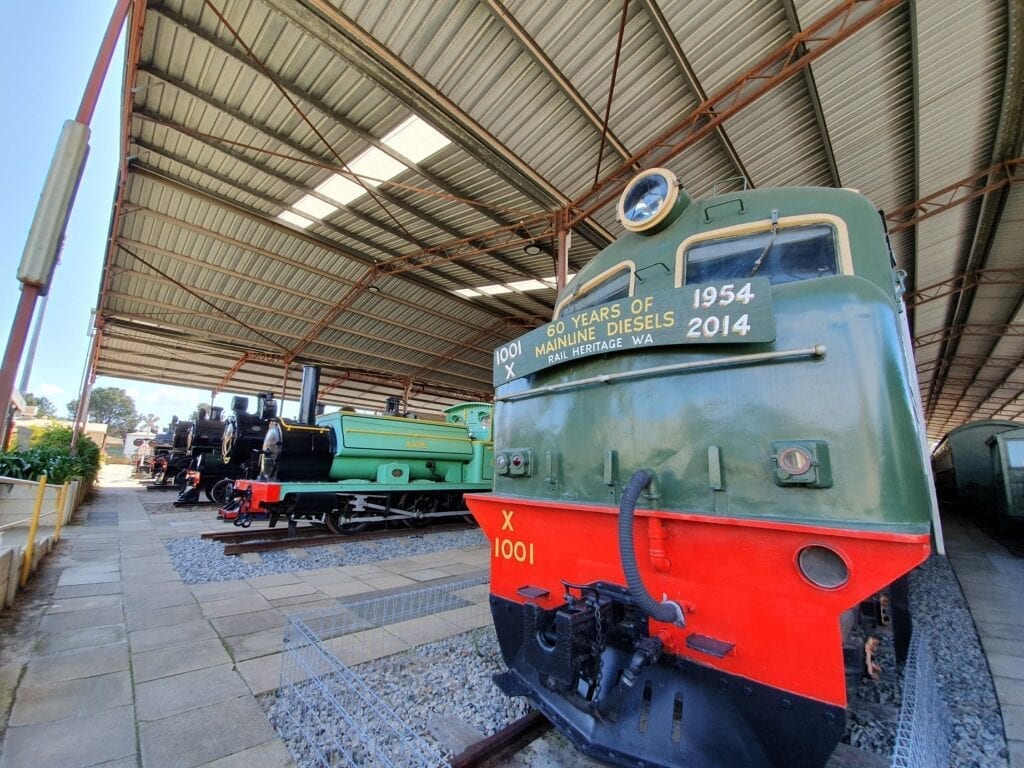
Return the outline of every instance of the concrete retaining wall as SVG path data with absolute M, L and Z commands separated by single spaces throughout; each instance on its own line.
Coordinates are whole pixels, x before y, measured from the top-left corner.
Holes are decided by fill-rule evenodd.
M 31 521 L 40 483 L 18 479 L 0 478 L 0 607 L 12 605 L 19 586 Z M 43 500 L 33 548 L 31 572 L 35 571 L 44 556 L 54 547 L 58 519 L 61 527 L 67 524 L 75 510 L 82 504 L 92 485 L 76 478 L 65 485 L 47 485 L 43 493 Z M 63 489 L 63 504 L 59 503 Z

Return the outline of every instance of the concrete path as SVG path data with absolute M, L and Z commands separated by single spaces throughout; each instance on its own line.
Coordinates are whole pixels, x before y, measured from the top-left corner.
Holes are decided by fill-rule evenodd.
M 191 586 L 183 584 L 161 543 L 161 537 L 188 535 L 221 527 L 210 508 L 166 515 L 147 514 L 143 502 L 172 501 L 175 495 L 147 493 L 121 466 L 105 469 L 98 496 L 79 512 L 56 553 L 49 558 L 13 608 L 0 618 L 0 726 L 4 728 L 0 768 L 46 765 L 74 768 L 140 766 L 144 768 L 249 767 L 271 768 L 294 765 L 256 698 L 279 687 L 283 630 L 287 613 L 337 604 L 337 599 L 370 598 L 386 590 L 411 587 L 436 579 L 485 571 L 489 564 L 486 546 L 378 563 Z
M 942 520 L 948 543 L 949 557 L 973 616 L 992 675 L 1003 718 L 1010 758 L 1010 768 L 1024 768 L 1024 559 L 1015 558 L 987 534 L 955 517 L 947 516 Z

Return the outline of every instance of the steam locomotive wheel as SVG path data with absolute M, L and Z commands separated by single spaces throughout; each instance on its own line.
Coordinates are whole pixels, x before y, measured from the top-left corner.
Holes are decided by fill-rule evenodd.
M 233 481 L 227 478 L 223 478 L 212 486 L 205 489 L 205 494 L 210 501 L 215 502 L 222 506 L 226 505 L 232 496 L 233 486 Z
M 407 527 L 414 528 L 421 528 L 430 524 L 430 518 L 422 516 L 439 510 L 439 501 L 437 497 L 431 496 L 416 496 L 410 497 L 406 495 L 401 498 L 399 505 L 402 510 L 413 514 L 413 517 L 403 517 L 402 520 Z
M 336 509 L 330 511 L 325 514 L 324 519 L 326 526 L 331 533 L 338 535 L 351 535 L 361 532 L 367 528 L 370 523 L 364 522 L 349 522 L 353 516 L 351 512 L 347 511 L 342 512 Z

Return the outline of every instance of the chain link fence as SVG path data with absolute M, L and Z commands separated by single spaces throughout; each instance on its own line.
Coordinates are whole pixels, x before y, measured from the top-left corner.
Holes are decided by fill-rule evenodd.
M 938 689 L 931 655 L 925 634 L 915 631 L 905 667 L 903 685 L 901 710 L 891 764 L 892 768 L 948 768 L 950 756 L 950 739 L 951 729 L 948 711 Z
M 421 645 L 491 625 L 486 580 L 465 581 L 377 598 L 290 617 L 286 626 L 280 688 L 271 717 L 301 765 L 397 768 L 432 768 L 448 764 L 446 759 L 365 682 L 354 666 L 408 651 Z

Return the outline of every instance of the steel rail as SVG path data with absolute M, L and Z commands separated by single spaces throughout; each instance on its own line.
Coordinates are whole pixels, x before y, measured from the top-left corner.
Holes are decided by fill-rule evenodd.
M 240 544 L 226 544 L 224 550 L 226 556 L 238 555 L 247 553 L 291 548 L 298 545 L 304 548 L 347 542 L 357 542 L 399 538 L 430 533 L 442 533 L 474 529 L 476 524 L 461 523 L 418 529 L 410 528 L 398 531 L 377 531 L 368 533 L 350 534 L 311 535 L 302 537 L 286 537 Z
M 538 711 L 531 712 L 488 737 L 471 745 L 461 753 L 452 757 L 450 764 L 451 768 L 476 768 L 494 759 L 518 750 L 525 744 L 533 741 L 552 728 L 551 723 Z

